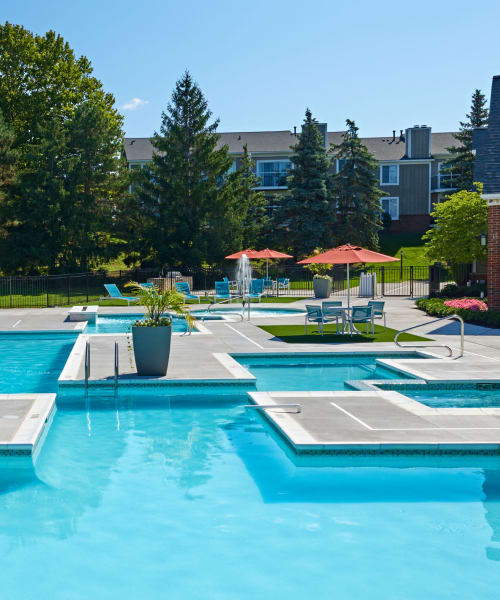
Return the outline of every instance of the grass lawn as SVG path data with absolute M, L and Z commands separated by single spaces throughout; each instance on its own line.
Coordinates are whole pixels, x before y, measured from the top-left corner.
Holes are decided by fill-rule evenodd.
M 334 324 L 325 326 L 325 333 L 322 337 L 316 326 L 308 326 L 308 335 L 304 334 L 304 325 L 267 325 L 260 328 L 287 343 L 299 343 L 303 344 L 318 343 L 339 343 L 337 344 L 354 343 L 392 342 L 397 331 L 389 328 L 385 329 L 380 325 L 375 325 L 375 336 L 363 334 L 359 335 L 339 335 L 335 333 L 336 329 Z M 399 341 L 430 341 L 430 338 L 420 337 L 406 333 L 398 337 Z M 365 326 L 366 325 L 358 325 L 359 331 L 366 331 Z
M 418 233 L 384 233 L 380 235 L 380 251 L 381 253 L 400 258 L 401 249 L 403 252 L 403 264 L 409 266 L 427 266 L 433 263 L 425 256 L 424 249 L 424 243 L 422 240 L 422 234 Z M 399 265 L 399 263 L 390 263 L 393 265 Z

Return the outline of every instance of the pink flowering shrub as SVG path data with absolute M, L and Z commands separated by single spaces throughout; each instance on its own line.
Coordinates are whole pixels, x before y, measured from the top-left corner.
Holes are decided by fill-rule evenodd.
M 487 311 L 487 306 L 485 302 L 481 300 L 473 298 L 464 298 L 462 299 L 446 300 L 443 305 L 453 308 L 470 310 L 475 311 Z

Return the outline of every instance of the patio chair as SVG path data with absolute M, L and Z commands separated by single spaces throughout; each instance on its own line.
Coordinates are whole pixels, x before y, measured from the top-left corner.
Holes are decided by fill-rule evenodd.
M 321 307 L 317 305 L 305 305 L 306 310 L 305 321 L 305 335 L 307 335 L 307 327 L 308 323 L 316 323 L 322 336 L 324 334 L 324 330 L 323 325 L 324 324 L 323 313 Z
M 350 334 L 352 335 L 354 331 L 360 332 L 353 326 L 357 323 L 366 323 L 366 333 L 369 334 L 369 325 L 371 322 L 372 335 L 374 335 L 374 329 L 373 310 L 371 306 L 354 306 L 352 310 L 351 314 L 349 318 L 349 326 Z
M 232 297 L 229 286 L 229 282 L 225 281 L 215 281 L 215 293 L 213 296 L 215 303 L 218 299 L 223 300 L 228 300 L 232 303 Z
M 257 298 L 260 303 L 264 292 L 264 279 L 253 279 L 251 282 L 249 291 L 247 297 L 250 301 Z
M 373 319 L 383 319 L 384 327 L 384 331 L 386 328 L 386 314 L 384 310 L 385 301 L 369 301 L 367 306 L 371 306 L 373 310 Z
M 229 279 L 227 276 L 222 278 L 224 282 L 229 284 L 230 291 L 237 291 L 237 281 L 233 280 L 229 280 Z
M 274 281 L 271 279 L 267 278 L 263 280 L 263 288 L 266 294 L 268 295 L 269 289 L 271 293 L 272 294 L 274 290 Z
M 133 302 L 137 302 L 138 299 L 136 297 L 128 296 L 123 296 L 118 288 L 115 284 L 104 284 L 104 286 L 109 295 L 110 296 L 100 298 L 99 301 L 104 300 L 110 299 L 110 298 L 114 299 L 118 299 L 126 301 L 128 306 Z
M 190 287 L 188 282 L 175 282 L 176 291 L 184 296 L 184 303 L 188 300 L 197 300 L 200 304 L 200 297 L 197 295 L 191 293 Z
M 322 304 L 323 322 L 326 323 L 335 321 L 336 325 L 336 333 L 339 334 L 339 318 L 342 325 L 342 332 L 345 328 L 345 312 L 342 308 L 342 301 L 323 301 Z
M 290 291 L 290 278 L 281 277 L 277 279 L 277 283 L 278 291 L 284 291 L 282 290 Z

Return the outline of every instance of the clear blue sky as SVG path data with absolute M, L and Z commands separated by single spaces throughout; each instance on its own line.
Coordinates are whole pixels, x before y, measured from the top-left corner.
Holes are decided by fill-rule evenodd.
M 291 128 L 300 125 L 307 105 L 319 121 L 328 123 L 329 130 L 343 130 L 346 117 L 356 120 L 362 136 L 390 135 L 392 130 L 418 124 L 432 125 L 434 131 L 453 131 L 468 110 L 473 89 L 480 88 L 489 96 L 492 75 L 500 73 L 499 27 L 500 1 L 421 0 L 415 1 L 256 0 L 249 2 L 218 0 L 2 0 L 1 18 L 41 34 L 51 29 L 63 35 L 77 54 L 87 55 L 106 90 L 113 93 L 124 116 L 127 136 L 147 136 L 159 128 L 161 111 L 166 107 L 176 80 L 188 68 L 199 83 L 215 116 L 220 117 L 220 131 L 244 131 Z

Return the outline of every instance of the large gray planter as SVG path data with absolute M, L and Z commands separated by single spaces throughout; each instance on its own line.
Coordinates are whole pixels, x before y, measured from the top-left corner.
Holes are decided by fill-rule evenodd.
M 133 346 L 136 365 L 138 374 L 142 376 L 162 376 L 166 375 L 169 359 L 171 343 L 172 330 L 172 326 L 150 327 L 142 327 L 132 326 Z
M 327 298 L 330 296 L 332 289 L 332 281 L 330 278 L 326 279 L 320 278 L 314 278 L 313 281 L 313 287 L 315 298 Z

